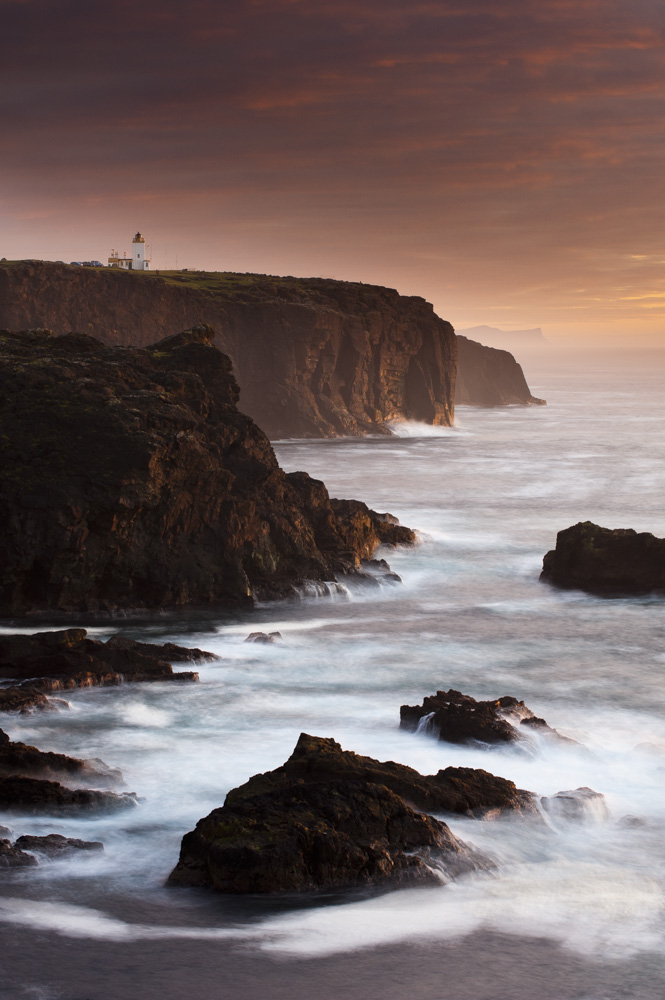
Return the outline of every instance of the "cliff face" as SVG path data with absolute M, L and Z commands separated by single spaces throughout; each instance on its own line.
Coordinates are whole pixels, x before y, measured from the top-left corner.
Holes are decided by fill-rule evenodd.
M 458 335 L 458 365 L 455 396 L 455 404 L 490 407 L 514 404 L 529 404 L 544 405 L 546 401 L 535 397 L 531 393 L 520 365 L 508 351 L 487 347 L 465 337 Z
M 84 335 L 51 336 L 46 330 L 0 336 L 0 614 L 20 614 L 51 609 L 67 611 L 147 607 L 240 600 L 286 593 L 300 580 L 330 580 L 356 570 L 381 542 L 413 541 L 413 533 L 356 501 L 331 500 L 323 484 L 302 473 L 284 474 L 264 433 L 236 407 L 238 391 L 229 359 L 212 345 L 214 330 L 203 326 L 142 349 L 112 348 Z
M 211 324 L 217 332 L 216 346 L 230 356 L 241 388 L 240 405 L 271 438 L 388 433 L 387 422 L 408 418 L 442 426 L 453 423 L 457 342 L 451 326 L 435 315 L 431 305 L 421 298 L 401 296 L 392 289 L 347 282 L 214 273 L 163 274 L 80 268 L 49 262 L 26 261 L 0 263 L 0 329 L 48 328 L 58 335 L 72 331 L 91 335 L 105 343 L 144 347 L 176 331 L 203 323 Z

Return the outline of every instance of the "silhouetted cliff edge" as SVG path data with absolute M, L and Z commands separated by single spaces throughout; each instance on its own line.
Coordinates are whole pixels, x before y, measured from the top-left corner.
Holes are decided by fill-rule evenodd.
M 349 282 L 220 273 L 145 273 L 75 267 L 51 262 L 25 261 L 0 263 L 0 329 L 48 328 L 58 335 L 72 331 L 91 335 L 106 343 L 144 347 L 171 333 L 205 322 L 217 331 L 216 345 L 231 358 L 241 389 L 240 405 L 271 438 L 388 433 L 387 422 L 406 418 L 444 426 L 453 424 L 457 342 L 451 325 L 436 316 L 431 305 L 421 298 L 402 296 L 392 289 Z
M 512 354 L 507 351 L 485 346 L 458 334 L 458 365 L 455 398 L 455 403 L 461 405 L 484 406 L 490 407 L 514 404 L 527 404 L 544 405 L 546 401 L 532 395 L 521 367 Z

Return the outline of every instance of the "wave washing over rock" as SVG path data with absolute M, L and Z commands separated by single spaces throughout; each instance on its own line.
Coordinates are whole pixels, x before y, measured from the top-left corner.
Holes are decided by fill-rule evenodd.
M 302 472 L 284 474 L 263 431 L 237 408 L 238 390 L 229 359 L 214 347 L 211 327 L 199 327 L 142 349 L 107 347 L 87 335 L 51 336 L 46 330 L 0 336 L 0 419 L 9 432 L 0 437 L 0 613 L 17 615 L 50 610 L 69 612 L 236 602 L 295 594 L 294 587 L 305 580 L 325 581 L 356 574 L 380 544 L 411 543 L 416 536 L 390 516 L 377 514 L 357 500 L 332 500 L 323 484 Z

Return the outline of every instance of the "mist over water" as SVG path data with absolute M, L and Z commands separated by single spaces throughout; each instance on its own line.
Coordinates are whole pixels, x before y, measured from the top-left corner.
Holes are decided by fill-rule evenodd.
M 207 941 L 287 957 L 349 956 L 361 947 L 459 940 L 482 930 L 557 943 L 564 951 L 606 965 L 642 957 L 649 970 L 636 992 L 627 980 L 622 996 L 658 996 L 664 969 L 654 959 L 665 947 L 665 861 L 663 857 L 665 748 L 665 625 L 663 598 L 609 600 L 555 590 L 538 581 L 543 554 L 554 545 L 557 531 L 580 520 L 665 534 L 665 376 L 661 368 L 635 371 L 607 366 L 604 370 L 530 373 L 530 386 L 549 406 L 491 410 L 459 409 L 457 429 L 422 433 L 412 423 L 388 439 L 280 442 L 275 449 L 285 470 L 303 469 L 325 481 L 333 496 L 359 498 L 421 532 L 417 548 L 385 553 L 404 585 L 368 590 L 352 585 L 335 592 L 239 613 L 168 616 L 96 631 L 199 646 L 223 658 L 200 666 L 200 685 L 155 684 L 71 692 L 68 712 L 2 719 L 12 738 L 79 756 L 97 756 L 123 770 L 128 788 L 142 797 L 138 809 L 107 818 L 58 820 L 2 816 L 17 834 L 56 832 L 104 841 L 105 855 L 54 863 L 5 875 L 0 888 L 0 926 L 94 942 Z M 452 831 L 491 855 L 497 868 L 442 888 L 415 889 L 374 897 L 346 896 L 232 899 L 194 890 L 166 890 L 162 885 L 177 858 L 181 836 L 252 774 L 274 768 L 289 756 L 301 731 L 335 738 L 344 748 L 432 773 L 449 765 L 483 767 L 543 796 L 586 785 L 605 795 L 610 816 L 590 813 L 587 822 L 574 824 L 555 814 L 538 826 L 518 819 L 484 823 L 447 816 Z M 442 744 L 430 735 L 400 732 L 399 707 L 450 686 L 478 698 L 514 695 L 578 745 L 556 743 L 535 735 L 530 747 L 488 750 Z M 248 632 L 281 631 L 283 641 L 267 646 L 244 643 Z

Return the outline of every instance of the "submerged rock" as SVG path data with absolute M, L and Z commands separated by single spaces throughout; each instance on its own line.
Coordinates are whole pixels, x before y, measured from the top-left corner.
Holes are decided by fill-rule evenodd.
M 236 407 L 239 392 L 228 358 L 213 347 L 214 330 L 200 326 L 143 348 L 106 347 L 90 336 L 70 334 L 55 338 L 42 329 L 0 336 L 0 420 L 7 433 L 0 435 L 0 613 L 9 615 L 149 608 L 235 602 L 290 595 L 303 580 L 328 581 L 359 571 L 380 544 L 408 544 L 416 540 L 413 532 L 355 500 L 331 500 L 324 485 L 301 472 L 284 474 L 264 433 Z
M 57 858 L 80 851 L 93 852 L 100 852 L 104 850 L 103 843 L 96 841 L 86 841 L 75 838 L 68 838 L 58 834 L 50 834 L 45 836 L 23 835 L 17 839 L 14 846 L 25 851 L 34 851 L 45 855 L 50 858 Z
M 272 644 L 282 638 L 281 633 L 277 631 L 269 633 L 265 633 L 260 631 L 250 633 L 244 641 L 249 643 Z
M 64 630 L 0 636 L 0 679 L 10 679 L 15 682 L 12 686 L 0 689 L 0 711 L 25 712 L 56 707 L 46 694 L 81 687 L 116 685 L 128 682 L 165 681 L 198 681 L 198 673 L 189 671 L 174 672 L 166 657 L 178 661 L 195 661 L 217 659 L 214 654 L 169 643 L 162 645 L 141 642 L 115 635 L 105 642 L 88 638 L 86 629 L 72 628 Z
M 122 774 L 119 770 L 111 768 L 99 759 L 82 759 L 70 757 L 64 754 L 39 750 L 35 747 L 19 742 L 12 742 L 0 729 L 0 776 L 19 775 L 51 779 L 55 778 L 61 781 L 100 785 L 113 785 L 122 782 Z
M 0 840 L 0 869 L 6 868 L 33 867 L 38 864 L 37 859 L 32 855 L 11 844 L 10 840 L 4 838 Z
M 449 768 L 433 776 L 423 776 L 411 768 L 391 762 L 384 763 L 343 750 L 336 741 L 302 734 L 291 757 L 279 769 L 256 775 L 227 795 L 225 804 L 200 821 L 183 839 L 179 861 L 168 880 L 171 885 L 206 885 L 224 892 L 275 892 L 369 884 L 441 881 L 487 864 L 487 860 L 455 838 L 445 824 L 415 810 L 444 811 L 473 814 L 475 810 L 496 812 L 504 808 L 536 813 L 531 794 L 516 789 L 514 784 L 480 770 Z
M 602 822 L 609 819 L 609 811 L 603 794 L 595 791 L 588 787 L 584 786 L 574 790 L 557 792 L 554 796 L 540 798 L 544 810 L 555 818 L 560 820 L 576 822 Z
M 92 789 L 72 789 L 54 781 L 16 775 L 0 778 L 0 810 L 26 814 L 75 815 L 82 813 L 106 813 L 119 811 L 136 806 L 138 797 L 133 793 L 117 793 Z
M 573 588 L 610 597 L 645 594 L 654 591 L 665 592 L 665 540 L 646 532 L 638 533 L 631 529 L 610 529 L 601 527 L 586 520 L 557 533 L 556 548 L 545 555 L 540 579 L 563 588 Z
M 563 736 L 549 726 L 544 719 L 536 717 L 524 702 L 508 695 L 494 700 L 479 701 L 454 689 L 450 689 L 425 698 L 421 706 L 400 706 L 400 727 L 412 731 L 437 733 L 441 741 L 452 743 L 469 743 L 478 742 L 492 744 L 517 742 L 525 737 L 522 727 L 530 728 L 560 741 L 572 744 L 576 742 Z

